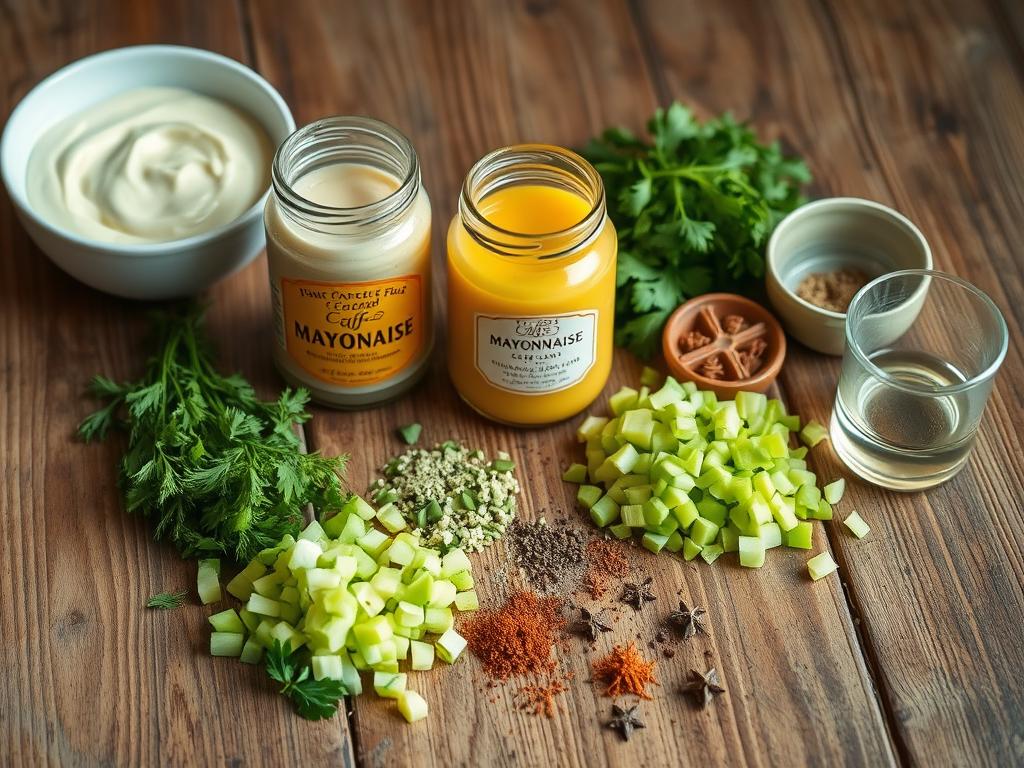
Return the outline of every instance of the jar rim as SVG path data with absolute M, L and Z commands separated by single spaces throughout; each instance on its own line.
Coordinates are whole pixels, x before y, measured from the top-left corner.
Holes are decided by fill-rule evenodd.
M 569 149 L 547 144 L 532 143 L 507 146 L 491 151 L 474 164 L 464 180 L 459 201 L 459 214 L 467 233 L 483 247 L 502 256 L 517 258 L 532 257 L 542 261 L 570 255 L 589 245 L 600 232 L 606 216 L 605 190 L 600 174 L 586 159 Z M 516 232 L 492 223 L 480 209 L 480 203 L 495 190 L 524 181 L 535 181 L 547 174 L 553 176 L 559 174 L 575 188 L 571 190 L 590 203 L 590 210 L 580 221 L 568 227 L 550 232 Z
M 409 139 L 399 130 L 387 123 L 373 118 L 360 116 L 333 116 L 319 119 L 297 129 L 282 142 L 275 153 L 272 165 L 271 178 L 275 195 L 289 215 L 304 225 L 321 231 L 336 232 L 338 227 L 359 227 L 362 231 L 386 225 L 406 211 L 413 203 L 421 187 L 421 172 L 418 157 Z M 295 191 L 293 182 L 307 173 L 321 167 L 353 161 L 338 159 L 344 150 L 351 152 L 363 151 L 363 160 L 380 161 L 363 163 L 396 176 L 400 183 L 395 190 L 379 200 L 359 206 L 345 207 L 330 206 L 312 201 Z M 296 168 L 290 167 L 304 151 L 313 150 L 310 161 Z M 332 148 L 319 145 L 338 144 Z M 371 146 L 374 141 L 380 144 L 376 147 Z

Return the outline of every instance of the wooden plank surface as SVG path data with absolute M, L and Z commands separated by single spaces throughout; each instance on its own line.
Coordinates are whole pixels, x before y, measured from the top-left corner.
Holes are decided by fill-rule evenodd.
M 124 515 L 115 481 L 122 439 L 85 447 L 72 439 L 75 426 L 92 405 L 80 395 L 90 376 L 101 371 L 120 379 L 139 375 L 145 352 L 139 345 L 147 306 L 106 296 L 80 285 L 54 267 L 28 239 L 4 194 L 0 215 L 0 460 L 4 472 L 0 507 L 0 671 L 0 765 L 145 765 L 353 763 L 345 717 L 314 725 L 296 718 L 260 670 L 238 664 L 216 664 L 209 658 L 207 617 L 214 609 L 194 605 L 167 614 L 144 609 L 146 599 L 159 591 L 195 587 L 195 564 L 182 562 L 170 546 L 154 544 L 144 520 Z M 111 3 L 22 4 L 15 13 L 5 5 L 0 16 L 0 112 L 5 116 L 33 84 L 67 62 L 101 49 L 143 42 L 176 42 L 205 47 L 242 60 L 246 58 L 240 17 L 234 4 L 172 1 L 152 5 Z M 262 259 L 211 292 L 211 324 L 221 342 L 224 367 L 240 369 L 268 396 L 280 387 L 261 345 L 231 343 L 236 338 L 265 338 L 270 334 L 265 263 Z
M 127 376 L 138 368 L 144 306 L 107 298 L 64 277 L 31 245 L 5 200 L 0 207 L 0 458 L 5 477 L 0 503 L 0 593 L 10 597 L 0 609 L 0 762 L 7 764 L 184 764 L 537 765 L 743 765 L 1024 764 L 1024 688 L 1017 682 L 1024 660 L 1024 547 L 1019 422 L 1023 404 L 1020 349 L 1013 342 L 967 471 L 928 494 L 896 495 L 853 482 L 849 498 L 873 526 L 869 540 L 853 542 L 835 525 L 816 540 L 834 551 L 844 578 L 810 586 L 802 575 L 805 553 L 776 551 L 759 573 L 720 562 L 708 568 L 636 551 L 636 566 L 655 573 L 658 602 L 639 617 L 626 607 L 593 652 L 574 638 L 560 655 L 575 679 L 551 721 L 517 711 L 514 684 L 487 690 L 476 659 L 414 677 L 433 707 L 430 721 L 410 727 L 372 694 L 355 700 L 352 715 L 316 725 L 297 719 L 256 670 L 206 658 L 206 608 L 154 615 L 140 608 L 149 593 L 191 584 L 195 571 L 121 511 L 113 476 L 120 445 L 81 447 L 69 435 L 88 406 L 77 394 L 96 370 Z M 283 92 L 300 124 L 329 113 L 371 114 L 393 123 L 413 138 L 435 210 L 435 267 L 443 275 L 443 236 L 465 171 L 494 146 L 530 140 L 576 145 L 607 124 L 640 125 L 656 104 L 678 97 L 707 114 L 730 109 L 807 157 L 816 175 L 815 194 L 857 194 L 893 204 L 923 226 L 939 264 L 980 284 L 1003 308 L 1015 339 L 1021 331 L 1024 142 L 1020 14 L 1012 3 L 928 0 L 912 3 L 793 0 L 545 2 L 290 2 L 286 12 L 273 0 L 209 3 L 0 4 L 0 115 L 44 74 L 92 50 L 139 42 L 178 42 L 212 48 L 252 64 Z M 387 458 L 401 449 L 392 429 L 415 419 L 424 423 L 426 441 L 457 437 L 488 450 L 509 449 L 521 465 L 523 517 L 579 519 L 559 470 L 576 452 L 571 424 L 525 432 L 489 425 L 458 402 L 448 382 L 441 344 L 425 385 L 394 405 L 358 413 L 317 411 L 306 438 L 323 452 L 352 452 L 351 486 L 360 492 Z M 589 680 L 589 662 L 616 642 L 636 639 L 643 650 L 678 593 L 710 609 L 713 636 L 659 660 L 657 698 L 641 707 L 648 728 L 626 745 L 601 726 L 611 707 Z M 231 344 L 232 339 L 270 336 L 263 259 L 213 290 L 211 320 L 227 368 L 239 368 L 267 394 L 280 385 L 260 344 Z M 839 366 L 792 344 L 782 390 L 794 410 L 826 421 Z M 688 667 L 716 664 L 729 692 L 704 713 L 678 695 Z M 484 598 L 522 584 L 500 546 L 473 560 Z M 620 352 L 609 388 L 636 381 L 639 364 Z M 828 448 L 813 454 L 822 477 L 842 472 Z M 434 299 L 443 314 L 443 278 Z

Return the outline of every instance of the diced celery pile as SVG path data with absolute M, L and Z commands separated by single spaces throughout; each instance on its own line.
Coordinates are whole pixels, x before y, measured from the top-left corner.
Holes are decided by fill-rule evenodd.
M 444 554 L 421 545 L 417 536 L 405 530 L 391 535 L 369 525 L 374 518 L 389 531 L 395 526 L 385 504 L 378 511 L 354 495 L 337 514 L 321 523 L 313 522 L 295 539 L 287 535 L 278 546 L 264 550 L 228 583 L 227 592 L 244 602 L 242 610 L 227 609 L 210 617 L 212 655 L 239 657 L 245 663 L 257 663 L 276 639 L 307 654 L 313 678 L 341 680 L 351 695 L 358 695 L 363 687 L 359 672 L 373 672 L 373 689 L 382 697 L 395 699 L 409 723 L 427 716 L 427 703 L 419 694 L 406 688 L 407 672 L 432 669 L 436 657 L 454 664 L 467 644 L 453 627 L 453 611 L 473 611 L 479 607 L 470 560 L 463 550 L 453 549 Z M 200 567 L 200 591 L 220 599 L 218 573 L 211 565 Z
M 758 393 L 740 392 L 733 401 L 719 401 L 713 392 L 699 391 L 693 382 L 680 383 L 669 376 L 659 388 L 660 378 L 646 368 L 640 390 L 625 387 L 609 398 L 610 416 L 587 416 L 576 432 L 585 447 L 586 464 L 572 464 L 562 477 L 578 484 L 577 499 L 595 523 L 620 539 L 639 534 L 642 546 L 653 552 L 667 551 L 680 554 L 687 561 L 700 556 L 709 565 L 727 553 L 737 553 L 741 566 L 761 567 L 768 549 L 781 546 L 807 550 L 812 547 L 812 519 L 832 519 L 832 505 L 842 497 L 843 480 L 830 484 L 823 495 L 815 474 L 807 469 L 807 447 L 791 448 L 791 437 L 797 434 L 812 447 L 827 436 L 827 429 L 813 421 L 802 428 L 798 415 L 788 415 L 781 401 Z

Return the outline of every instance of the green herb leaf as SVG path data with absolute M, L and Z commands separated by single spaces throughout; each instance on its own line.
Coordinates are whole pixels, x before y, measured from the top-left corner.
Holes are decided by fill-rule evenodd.
M 266 667 L 268 675 L 274 680 L 282 684 L 280 692 L 291 700 L 297 711 L 302 717 L 311 720 L 328 719 L 337 712 L 339 702 L 347 693 L 345 686 L 339 681 L 326 679 L 318 681 L 310 678 L 310 669 L 308 665 L 297 666 L 289 641 L 283 644 L 276 639 L 266 654 Z
M 177 608 L 183 605 L 187 595 L 187 590 L 181 590 L 176 592 L 163 592 L 150 597 L 146 603 L 146 607 L 153 609 L 169 610 Z
M 777 143 L 762 145 L 747 125 L 738 123 L 728 114 L 701 124 L 685 106 L 675 103 L 657 111 L 647 124 L 650 141 L 642 141 L 624 129 L 609 129 L 582 150 L 602 175 L 606 189 L 610 213 L 619 234 L 616 316 L 616 342 L 647 358 L 659 344 L 662 325 L 676 306 L 687 299 L 712 290 L 747 292 L 757 289 L 764 272 L 764 250 L 774 225 L 803 201 L 800 189 L 811 177 L 802 160 L 784 157 Z
M 127 509 L 153 519 L 157 538 L 170 538 L 185 558 L 220 553 L 243 562 L 278 542 L 284 534 L 298 534 L 304 505 L 312 503 L 323 513 L 342 505 L 341 479 L 347 456 L 329 457 L 304 453 L 295 428 L 310 417 L 305 409 L 309 396 L 305 390 L 286 390 L 274 401 L 260 401 L 250 384 L 238 374 L 224 376 L 216 372 L 212 350 L 204 330 L 202 309 L 195 308 L 154 314 L 152 338 L 146 347 L 153 351 L 141 380 L 120 385 L 100 375 L 89 384 L 90 393 L 106 402 L 99 410 L 85 418 L 77 430 L 84 441 L 103 439 L 112 427 L 124 425 L 128 431 L 128 449 L 121 462 L 120 479 Z

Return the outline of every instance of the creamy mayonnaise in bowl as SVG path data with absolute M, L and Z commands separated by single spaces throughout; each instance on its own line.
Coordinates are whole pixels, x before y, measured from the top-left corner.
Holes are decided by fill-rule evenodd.
M 250 262 L 265 246 L 261 212 L 268 193 L 273 149 L 295 128 L 292 116 L 280 95 L 259 75 L 238 62 L 208 51 L 174 46 L 139 46 L 100 53 L 67 66 L 37 85 L 13 111 L 0 141 L 0 171 L 16 211 L 30 236 L 54 263 L 80 281 L 107 292 L 136 299 L 163 299 L 193 294 Z

